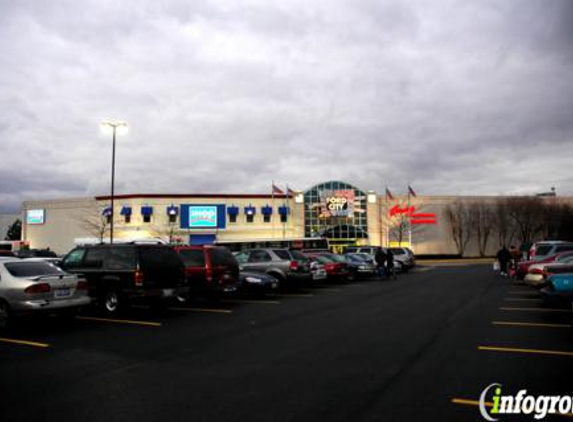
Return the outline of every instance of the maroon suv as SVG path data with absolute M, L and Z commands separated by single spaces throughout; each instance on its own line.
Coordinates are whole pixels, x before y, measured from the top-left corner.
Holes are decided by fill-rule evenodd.
M 239 278 L 239 266 L 234 256 L 226 247 L 207 245 L 199 245 L 197 246 L 177 246 L 173 248 L 178 252 L 183 263 L 191 292 L 232 292 L 236 291 Z

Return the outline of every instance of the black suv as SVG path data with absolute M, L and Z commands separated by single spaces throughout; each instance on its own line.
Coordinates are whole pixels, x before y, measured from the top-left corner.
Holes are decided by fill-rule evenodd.
M 151 305 L 161 307 L 165 305 L 168 299 L 188 292 L 183 264 L 178 255 L 171 247 L 165 245 L 135 244 L 120 244 L 116 245 L 102 244 L 103 245 L 85 246 L 76 248 L 66 255 L 63 260 L 61 266 L 67 272 L 84 276 L 88 283 L 89 294 L 104 311 L 109 314 L 116 314 L 119 310 L 133 301 L 141 299 L 147 300 Z

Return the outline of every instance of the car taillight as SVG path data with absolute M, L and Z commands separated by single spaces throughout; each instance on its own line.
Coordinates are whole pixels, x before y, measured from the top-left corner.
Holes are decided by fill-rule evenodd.
M 529 272 L 532 274 L 539 274 L 537 275 L 543 274 L 543 271 L 541 269 L 537 268 L 533 268 L 532 270 L 531 268 Z
M 289 268 L 291 271 L 297 271 L 299 269 L 299 265 L 298 261 L 294 260 L 293 259 L 290 263 Z
M 36 294 L 47 293 L 51 291 L 51 287 L 49 284 L 45 283 L 40 283 L 27 287 L 24 291 L 25 293 L 31 295 Z
M 88 285 L 87 281 L 83 280 L 79 280 L 81 281 L 78 281 L 76 286 L 76 290 L 88 290 Z
M 144 273 L 138 270 L 138 271 L 135 272 L 134 281 L 135 286 L 141 287 L 144 283 Z

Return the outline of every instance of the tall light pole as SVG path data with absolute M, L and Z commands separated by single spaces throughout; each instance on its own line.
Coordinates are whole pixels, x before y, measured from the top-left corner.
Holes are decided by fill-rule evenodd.
M 123 136 L 127 131 L 127 123 L 122 121 L 106 120 L 101 123 L 101 128 L 104 132 L 108 134 L 111 132 L 113 141 L 112 144 L 112 155 L 111 178 L 111 195 L 110 202 L 111 204 L 110 209 L 111 214 L 110 223 L 110 243 L 113 244 L 114 236 L 114 200 L 115 178 L 115 160 L 116 138 L 116 133 Z

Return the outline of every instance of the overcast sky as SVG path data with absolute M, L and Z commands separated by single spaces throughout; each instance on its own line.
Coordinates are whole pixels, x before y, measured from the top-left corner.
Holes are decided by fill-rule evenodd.
M 23 199 L 55 198 L 109 193 L 112 138 L 101 133 L 98 123 L 105 118 L 126 119 L 131 131 L 118 140 L 116 186 L 119 193 L 269 193 L 271 181 L 303 190 L 318 182 L 334 179 L 349 181 L 361 188 L 382 191 L 387 184 L 394 193 L 404 192 L 409 181 L 419 194 L 520 194 L 546 191 L 555 186 L 559 194 L 573 194 L 573 0 L 412 1 L 351 0 L 225 1 L 94 0 L 0 1 L 0 211 L 19 210 Z

